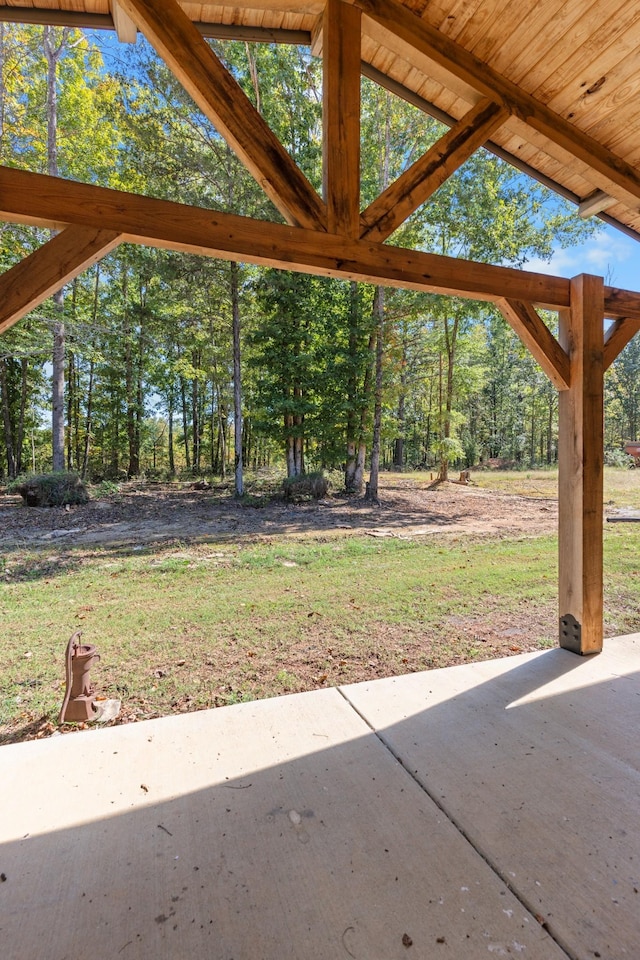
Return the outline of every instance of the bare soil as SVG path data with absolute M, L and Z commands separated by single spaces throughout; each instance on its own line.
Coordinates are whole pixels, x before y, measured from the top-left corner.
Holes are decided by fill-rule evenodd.
M 19 497 L 0 496 L 0 534 L 4 549 L 45 546 L 58 542 L 67 545 L 138 545 L 170 541 L 193 542 L 269 539 L 275 537 L 302 537 L 312 535 L 363 535 L 417 538 L 436 534 L 513 536 L 540 535 L 557 529 L 557 501 L 524 497 L 484 490 L 451 482 L 435 486 L 397 475 L 381 477 L 379 505 L 342 496 L 330 496 L 321 501 L 292 504 L 276 498 L 254 497 L 248 505 L 214 490 L 195 490 L 191 484 L 124 484 L 117 496 L 91 500 L 87 505 L 47 508 L 24 507 Z

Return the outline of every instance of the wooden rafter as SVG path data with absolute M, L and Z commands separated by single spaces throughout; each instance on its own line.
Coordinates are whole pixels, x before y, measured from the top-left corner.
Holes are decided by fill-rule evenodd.
M 329 233 L 340 233 L 357 238 L 360 228 L 359 202 L 360 196 L 360 56 L 361 16 L 359 10 L 338 0 L 327 0 L 323 20 L 323 158 L 324 195 L 327 206 L 327 223 Z
M 136 24 L 203 112 L 213 123 L 288 222 L 308 228 L 322 230 L 326 228 L 326 211 L 324 203 L 237 83 L 201 36 L 176 0 L 166 0 L 161 4 L 148 0 L 119 0 L 120 6 Z
M 494 102 L 482 100 L 381 194 L 363 213 L 361 219 L 361 238 L 379 241 L 386 239 L 458 169 L 492 134 L 508 118 L 508 111 Z
M 633 319 L 627 318 L 623 318 L 617 320 L 610 326 L 605 335 L 604 344 L 604 369 L 607 370 L 634 336 L 640 331 L 640 318 Z
M 636 200 L 640 197 L 640 174 L 628 163 L 504 77 L 469 51 L 432 26 L 396 0 L 349 0 L 392 35 L 396 36 L 480 94 L 507 106 L 511 113 L 580 160 L 597 174 L 605 188 L 612 184 Z
M 502 298 L 497 304 L 503 316 L 536 360 L 557 389 L 561 391 L 570 388 L 570 365 L 568 355 L 545 324 L 531 303 Z
M 58 290 L 67 282 L 95 263 L 118 245 L 122 238 L 117 231 L 74 225 L 67 228 L 0 276 L 0 335 Z
M 110 0 L 110 6 L 114 25 L 119 42 L 126 43 L 135 44 L 137 39 L 137 29 L 135 23 L 131 19 L 124 11 L 120 5 L 119 0 Z

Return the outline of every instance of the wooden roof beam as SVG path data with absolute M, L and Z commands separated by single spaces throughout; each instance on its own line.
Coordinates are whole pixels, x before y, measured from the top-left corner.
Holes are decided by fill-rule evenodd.
M 567 353 L 552 334 L 531 303 L 502 298 L 497 304 L 505 319 L 558 390 L 567 390 L 570 386 L 570 361 Z
M 38 24 L 58 26 L 67 26 L 78 29 L 105 30 L 112 31 L 116 29 L 113 17 L 107 14 L 96 14 L 79 11 L 62 10 L 33 7 L 8 7 L 0 6 L 0 22 L 12 22 L 26 24 Z M 195 27 L 202 37 L 217 39 L 280 44 L 311 45 L 311 31 L 289 29 L 285 28 L 227 24 L 213 22 L 193 21 Z
M 0 220 L 59 229 L 70 223 L 125 234 L 120 240 L 226 259 L 235 259 L 310 273 L 492 301 L 504 298 L 525 301 L 555 310 L 568 307 L 570 284 L 565 278 L 434 255 L 361 240 L 355 240 L 185 205 L 0 166 Z M 605 314 L 608 318 L 640 319 L 640 293 L 609 286 L 605 287 Z
M 360 237 L 381 242 L 389 236 L 455 172 L 490 136 L 508 118 L 508 110 L 491 101 L 481 100 L 419 159 L 413 164 L 364 211 L 361 218 L 362 228 Z
M 327 212 L 327 228 L 330 233 L 340 233 L 354 238 L 360 234 L 360 78 L 361 15 L 359 10 L 338 0 L 327 0 L 323 18 L 323 186 Z
M 605 210 L 614 205 L 618 202 L 616 198 L 608 195 L 605 191 L 597 190 L 580 201 L 578 208 L 578 215 L 582 218 L 587 218 L 595 215 Z
M 608 369 L 626 346 L 640 330 L 640 318 L 631 319 L 629 318 L 621 318 L 613 322 L 605 334 L 604 341 L 604 370 Z
M 569 281 L 563 278 L 442 256 L 268 222 L 137 195 L 0 166 L 0 220 L 46 225 L 69 223 L 116 231 L 128 242 L 253 263 L 314 274 L 491 301 L 503 297 L 528 301 L 557 310 L 569 305 Z M 635 300 L 640 317 L 640 295 L 624 291 L 625 316 Z
M 0 335 L 77 275 L 87 269 L 116 247 L 121 242 L 122 236 L 116 231 L 85 226 L 71 225 L 0 276 Z
M 216 127 L 288 222 L 311 229 L 326 229 L 326 210 L 323 202 L 238 84 L 197 31 L 176 0 L 166 0 L 161 4 L 148 0 L 118 0 L 124 11 L 136 24 L 203 112 Z
M 132 19 L 125 13 L 120 4 L 119 0 L 110 0 L 110 7 L 114 25 L 118 39 L 122 43 L 136 44 L 137 39 L 137 30 L 136 25 Z
M 474 55 L 396 0 L 349 0 L 392 35 L 396 36 L 482 95 L 505 105 L 514 115 L 583 162 L 600 177 L 608 192 L 612 192 L 611 186 L 629 195 L 626 201 L 633 205 L 640 196 L 640 175 L 636 169 L 500 74 Z

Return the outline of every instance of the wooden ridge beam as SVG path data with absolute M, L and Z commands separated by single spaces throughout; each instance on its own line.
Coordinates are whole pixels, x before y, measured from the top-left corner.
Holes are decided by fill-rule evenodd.
M 504 317 L 557 389 L 561 391 L 570 388 L 570 367 L 569 356 L 550 331 L 531 303 L 506 299 L 501 299 L 497 304 Z
M 554 310 L 569 306 L 569 281 L 563 278 L 442 256 L 278 224 L 127 193 L 0 166 L 0 220 L 50 226 L 68 223 L 113 230 L 124 235 L 121 239 L 140 244 L 265 265 L 315 274 L 495 302 L 500 297 L 529 301 Z M 624 302 L 632 302 L 634 294 L 628 293 Z M 640 295 L 636 295 L 639 316 Z
M 605 334 L 604 345 L 604 367 L 605 371 L 608 369 L 626 346 L 640 330 L 640 318 L 631 319 L 629 318 L 622 318 L 614 321 Z
M 327 231 L 357 238 L 360 231 L 360 69 L 361 14 L 359 10 L 338 0 L 327 0 L 323 20 L 323 177 L 324 196 L 327 207 Z
M 58 290 L 67 282 L 91 266 L 116 247 L 123 238 L 117 231 L 74 225 L 68 227 L 0 276 L 0 335 Z
M 508 117 L 508 110 L 491 101 L 481 100 L 419 159 L 401 174 L 361 215 L 361 238 L 382 241 L 389 236 L 455 172 L 490 136 Z
M 324 203 L 237 83 L 201 36 L 176 0 L 165 0 L 162 4 L 149 0 L 119 0 L 120 7 L 136 24 L 203 112 L 216 127 L 288 222 L 311 229 L 326 230 L 326 211 Z
M 505 105 L 514 115 L 583 162 L 603 179 L 604 184 L 613 184 L 635 199 L 640 198 L 640 175 L 635 168 L 504 77 L 469 51 L 429 24 L 397 0 L 349 0 L 391 34 L 398 37 L 482 95 Z

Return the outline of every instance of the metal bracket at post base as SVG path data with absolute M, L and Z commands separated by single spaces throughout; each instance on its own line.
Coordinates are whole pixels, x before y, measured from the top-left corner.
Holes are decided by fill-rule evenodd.
M 582 627 L 579 621 L 571 614 L 567 614 L 559 619 L 559 643 L 561 648 L 566 649 L 577 654 L 582 654 Z

